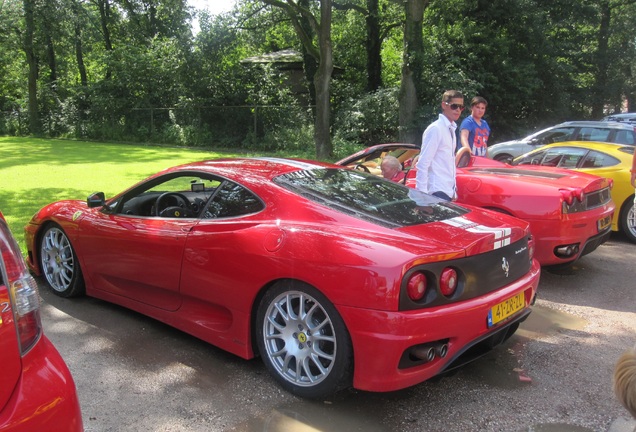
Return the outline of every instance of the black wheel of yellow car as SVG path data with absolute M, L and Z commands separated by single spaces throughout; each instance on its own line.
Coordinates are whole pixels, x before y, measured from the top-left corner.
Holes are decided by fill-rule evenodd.
M 47 283 L 51 288 L 55 294 L 61 297 L 71 297 L 83 294 L 85 289 L 83 276 L 80 267 L 76 254 L 67 236 L 59 225 L 55 224 L 50 224 L 44 231 L 40 241 L 39 254 L 41 268 L 42 272 L 46 279 Z
M 260 354 L 267 368 L 283 388 L 299 396 L 309 398 L 319 398 L 328 396 L 351 385 L 353 361 L 351 340 L 343 320 L 333 305 L 324 295 L 314 288 L 299 282 L 286 281 L 277 283 L 265 294 L 258 308 L 255 333 Z
M 634 196 L 632 195 L 626 199 L 621 207 L 619 215 L 620 220 L 619 221 L 621 230 L 631 242 L 636 243 L 636 204 L 634 201 Z

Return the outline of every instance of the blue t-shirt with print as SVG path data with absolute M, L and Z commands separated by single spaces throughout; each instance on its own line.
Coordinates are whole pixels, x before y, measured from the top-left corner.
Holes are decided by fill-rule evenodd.
M 460 132 L 465 129 L 469 131 L 468 139 L 469 145 L 470 143 L 472 153 L 477 156 L 487 156 L 487 144 L 490 132 L 490 128 L 487 122 L 482 117 L 480 126 L 471 115 L 463 120 L 460 127 Z

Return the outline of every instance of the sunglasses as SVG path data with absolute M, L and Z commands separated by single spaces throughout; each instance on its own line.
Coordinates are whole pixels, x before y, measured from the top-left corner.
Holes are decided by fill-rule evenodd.
M 462 110 L 464 109 L 464 105 L 458 104 L 451 104 L 447 102 L 444 102 L 445 104 L 451 108 L 451 110 L 455 110 L 459 109 Z

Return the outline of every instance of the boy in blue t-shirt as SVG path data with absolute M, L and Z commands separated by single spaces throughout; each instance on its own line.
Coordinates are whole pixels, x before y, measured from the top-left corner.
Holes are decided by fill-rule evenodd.
M 462 122 L 460 128 L 460 136 L 461 146 L 469 148 L 473 155 L 487 157 L 487 144 L 490 133 L 490 127 L 483 117 L 485 113 L 487 105 L 486 99 L 477 95 L 471 102 L 471 115 L 465 118 Z

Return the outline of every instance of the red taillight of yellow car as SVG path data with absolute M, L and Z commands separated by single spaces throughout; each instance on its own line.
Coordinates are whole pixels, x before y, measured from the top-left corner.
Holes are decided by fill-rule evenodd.
M 427 285 L 427 281 L 426 276 L 422 273 L 416 271 L 409 279 L 407 285 L 407 293 L 409 298 L 413 301 L 417 301 L 421 300 L 424 296 L 426 292 Z
M 23 355 L 37 342 L 42 332 L 39 296 L 37 284 L 33 277 L 29 274 L 19 249 L 5 224 L 0 224 L 0 247 L 4 264 L 2 279 L 9 289 L 11 304 L 20 344 L 20 350 Z
M 457 273 L 453 268 L 447 267 L 442 272 L 440 279 L 440 290 L 443 295 L 447 297 L 451 297 L 455 292 L 457 288 L 458 284 L 458 277 Z

